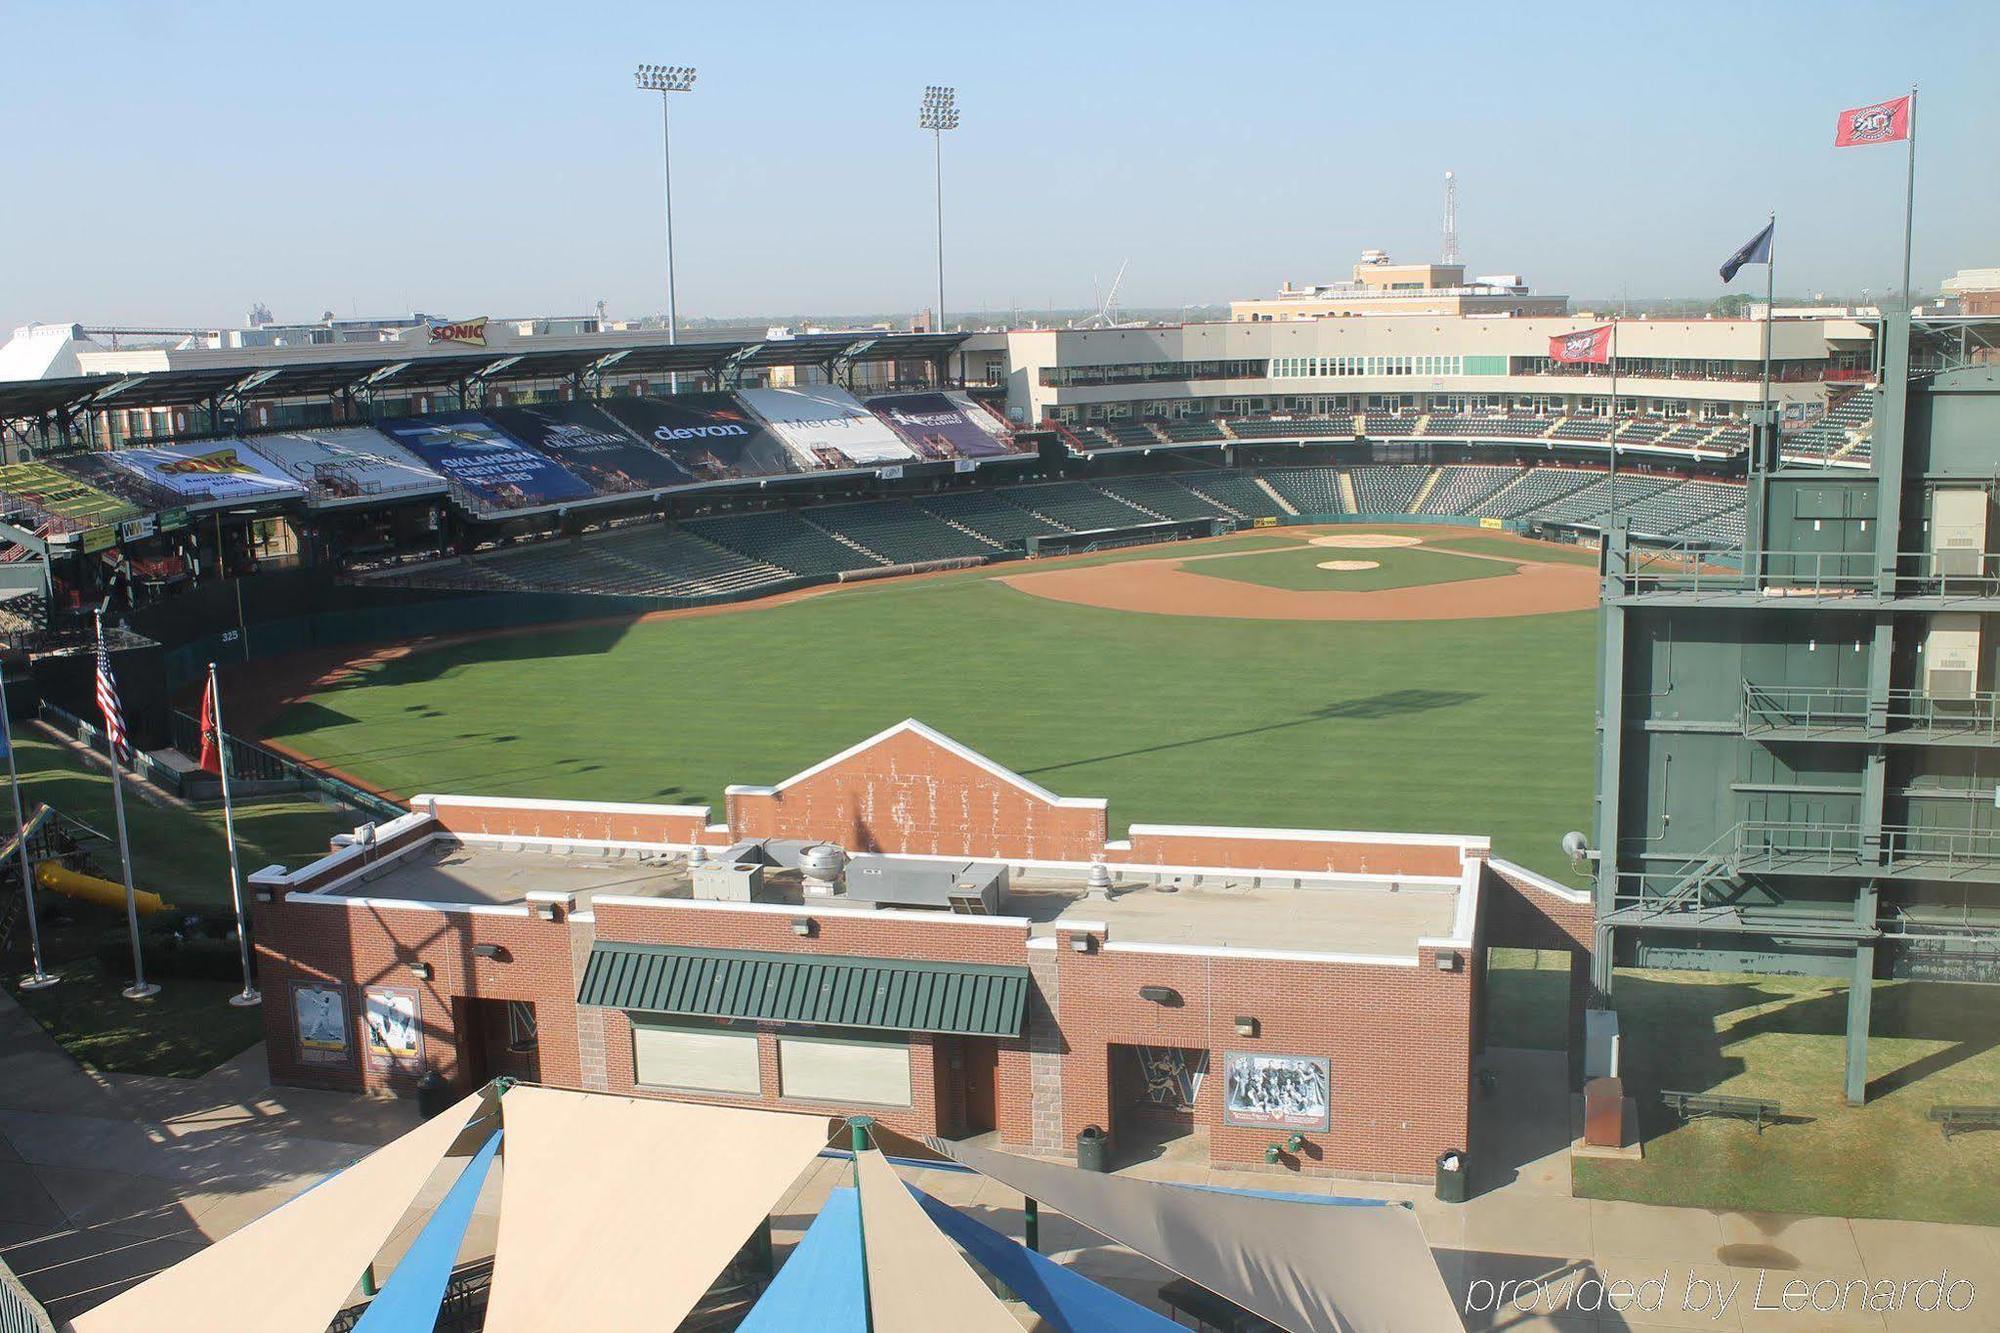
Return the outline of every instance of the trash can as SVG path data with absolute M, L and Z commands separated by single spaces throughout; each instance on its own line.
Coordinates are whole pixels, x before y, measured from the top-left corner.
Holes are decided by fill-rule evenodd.
M 1465 1152 L 1461 1150 L 1449 1150 L 1437 1156 L 1435 1194 L 1440 1201 L 1457 1204 L 1466 1202 L 1469 1196 L 1469 1179 Z
M 1076 1165 L 1081 1170 L 1102 1173 L 1107 1170 L 1107 1139 L 1099 1127 L 1093 1125 L 1085 1128 L 1078 1135 L 1076 1141 L 1077 1156 Z
M 427 1122 L 450 1107 L 454 1098 L 449 1083 L 440 1073 L 433 1069 L 426 1072 L 417 1082 L 416 1088 L 420 1117 Z

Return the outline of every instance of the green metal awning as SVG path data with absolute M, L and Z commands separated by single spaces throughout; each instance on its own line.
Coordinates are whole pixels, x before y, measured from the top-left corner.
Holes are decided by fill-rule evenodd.
M 578 1005 L 631 1011 L 900 1031 L 1015 1037 L 1021 1035 L 1029 983 L 1027 967 L 614 943 L 594 945 L 577 997 Z

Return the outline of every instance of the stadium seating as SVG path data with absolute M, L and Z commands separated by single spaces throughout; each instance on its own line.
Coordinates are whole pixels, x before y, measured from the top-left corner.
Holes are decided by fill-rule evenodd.
M 1650 443 L 1657 440 L 1668 428 L 1666 422 L 1656 419 L 1628 419 L 1621 426 L 1617 437 L 1621 443 Z
M 1000 544 L 963 530 L 904 500 L 884 500 L 813 508 L 802 511 L 803 519 L 827 532 L 847 538 L 893 563 L 901 564 L 970 557 L 990 557 L 1000 549 Z
M 921 497 L 914 502 L 921 508 L 948 523 L 1007 548 L 1020 550 L 1028 536 L 1051 534 L 1062 530 L 1059 526 L 1007 500 L 999 493 L 982 490 L 966 490 Z
M 1012 502 L 1032 511 L 1069 531 L 1086 531 L 1125 527 L 1156 521 L 1152 516 L 1083 482 L 1058 482 L 1044 485 L 1004 488 L 1000 493 Z
M 1185 474 L 1176 478 L 1192 491 L 1243 518 L 1280 517 L 1286 512 L 1253 478 L 1241 472 L 1216 470 L 1212 472 Z
M 1097 488 L 1114 498 L 1142 509 L 1162 519 L 1182 521 L 1227 517 L 1226 511 L 1212 501 L 1189 490 L 1176 479 L 1163 476 L 1139 476 L 1098 482 Z
M 1430 470 L 1421 466 L 1371 466 L 1351 469 L 1349 475 L 1354 491 L 1357 512 L 1368 514 L 1395 514 L 1408 512 Z
M 1519 481 L 1493 497 L 1492 515 L 1504 519 L 1519 518 L 1585 486 L 1603 473 L 1556 467 L 1540 467 L 1529 470 Z
M 1416 512 L 1438 515 L 1476 515 L 1484 512 L 1480 504 L 1523 474 L 1520 468 L 1491 466 L 1449 466 L 1442 469 L 1438 480 Z
M 1403 416 L 1377 412 L 1369 412 L 1364 417 L 1363 433 L 1374 438 L 1408 436 L 1413 433 L 1419 421 L 1415 416 Z
M 1356 422 L 1350 417 L 1302 417 L 1284 418 L 1231 418 L 1227 424 L 1231 433 L 1241 439 L 1340 438 L 1351 438 L 1356 432 Z
M 796 512 L 780 510 L 726 515 L 692 521 L 685 526 L 698 536 L 745 555 L 770 562 L 801 576 L 826 576 L 891 562 L 842 542 L 799 517 Z
M 1339 471 L 1333 468 L 1307 467 L 1271 469 L 1261 475 L 1300 514 L 1330 514 L 1350 512 L 1342 496 Z
M 1530 522 L 1563 523 L 1592 525 L 1616 508 L 1621 513 L 1629 515 L 1638 504 L 1677 484 L 1676 479 L 1620 472 L 1615 478 L 1605 473 L 1596 473 L 1589 484 L 1564 494 L 1521 516 Z
M 1127 419 L 1113 419 L 1103 423 L 1104 429 L 1119 446 L 1146 446 L 1162 443 L 1160 437 L 1143 421 Z
M 1732 509 L 1741 509 L 1744 495 L 1742 487 L 1707 481 L 1690 481 L 1631 504 L 1625 509 L 1628 525 L 1634 532 L 1650 536 L 1675 535 Z
M 1558 423 L 1551 433 L 1551 438 L 1557 439 L 1601 442 L 1609 439 L 1613 423 L 1602 418 L 1582 417 L 1566 417 Z
M 1226 438 L 1220 425 L 1213 421 L 1201 419 L 1180 419 L 1159 424 L 1169 440 L 1175 443 L 1193 443 L 1220 442 Z

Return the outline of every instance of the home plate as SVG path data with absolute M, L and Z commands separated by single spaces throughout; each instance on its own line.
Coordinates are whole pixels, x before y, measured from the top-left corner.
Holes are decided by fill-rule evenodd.
M 1317 567 L 1324 570 L 1343 572 L 1352 572 L 1380 568 L 1379 562 L 1367 560 L 1330 560 L 1319 562 Z
M 1309 543 L 1315 546 L 1354 549 L 1368 549 L 1413 546 L 1422 544 L 1422 538 L 1407 535 L 1380 533 L 1334 533 L 1311 538 Z

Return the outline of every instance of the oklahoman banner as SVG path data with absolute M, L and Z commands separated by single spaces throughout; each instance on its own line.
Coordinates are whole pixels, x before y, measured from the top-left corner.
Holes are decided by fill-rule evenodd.
M 488 408 L 485 415 L 508 434 L 551 458 L 604 494 L 650 491 L 692 482 L 692 474 L 672 458 L 639 442 L 614 420 L 588 403 L 564 403 L 515 408 Z
M 302 494 L 305 488 L 253 451 L 244 441 L 234 439 L 197 444 L 119 449 L 105 457 L 194 505 L 234 503 Z
M 666 454 L 698 480 L 707 481 L 797 473 L 800 469 L 785 447 L 733 394 L 722 392 L 681 393 L 667 398 L 621 396 L 604 399 L 599 406 L 655 449 Z
M 495 510 L 517 510 L 588 498 L 596 494 L 589 485 L 538 452 L 502 432 L 477 413 L 457 412 L 418 418 L 397 419 L 379 423 L 379 429 L 461 487 L 482 506 Z
M 143 511 L 125 499 L 98 489 L 44 463 L 0 464 L 0 499 L 9 509 L 18 504 L 39 512 L 51 526 L 64 531 L 123 522 L 138 516 Z
M 739 397 L 786 445 L 809 468 L 905 462 L 917 454 L 849 393 L 832 386 L 740 390 Z
M 362 427 L 338 427 L 327 429 L 260 435 L 250 442 L 253 450 L 308 489 L 310 503 L 319 508 L 443 491 L 444 478 L 373 429 Z
M 1610 345 L 1613 325 L 1605 325 L 1594 328 L 1550 337 L 1548 349 L 1549 360 L 1563 364 L 1608 364 L 1610 360 Z
M 959 391 L 898 393 L 874 396 L 863 401 L 866 407 L 921 454 L 935 458 L 996 456 L 1011 453 L 1000 421 Z

